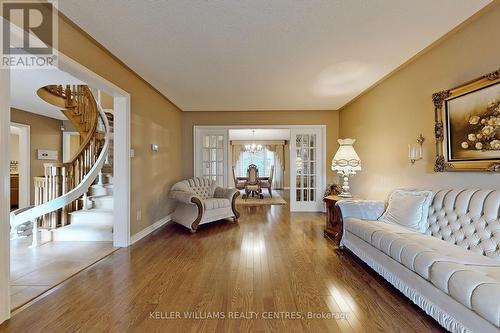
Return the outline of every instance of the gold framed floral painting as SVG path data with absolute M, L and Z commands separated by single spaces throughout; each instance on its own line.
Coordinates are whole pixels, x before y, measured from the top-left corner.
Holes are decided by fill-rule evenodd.
M 435 117 L 436 155 L 435 171 L 487 171 L 500 172 L 500 69 L 455 88 L 433 94 L 433 100 L 435 107 Z

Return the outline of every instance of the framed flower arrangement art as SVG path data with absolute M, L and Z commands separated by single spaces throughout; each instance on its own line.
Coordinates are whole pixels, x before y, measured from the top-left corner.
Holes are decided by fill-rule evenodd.
M 500 69 L 458 87 L 433 94 L 433 99 L 435 110 L 436 159 L 434 168 L 436 172 L 449 171 L 485 171 L 500 172 Z

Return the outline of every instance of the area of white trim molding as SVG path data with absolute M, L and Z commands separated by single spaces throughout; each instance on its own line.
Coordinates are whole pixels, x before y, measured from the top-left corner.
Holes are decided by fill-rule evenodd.
M 171 215 L 167 215 L 167 216 L 147 227 L 135 234 L 131 236 L 130 245 L 132 245 L 156 230 L 161 227 L 172 222 L 172 220 Z
M 60 52 L 59 53 L 59 68 L 64 71 L 80 79 L 96 89 L 102 90 L 114 97 L 114 127 L 116 134 L 114 138 L 114 198 L 115 202 L 120 202 L 120 209 L 114 211 L 113 245 L 117 247 L 126 247 L 130 245 L 130 154 L 130 96 L 127 92 Z M 9 159 L 1 159 L 0 166 L 0 187 L 1 191 L 0 206 L 1 221 L 0 226 L 0 323 L 10 318 L 10 226 L 9 222 L 10 208 L 10 170 Z M 0 156 L 9 156 L 10 124 L 10 70 L 0 70 Z
M 0 262 L 0 323 L 10 318 L 10 225 L 9 221 L 10 207 L 10 158 L 0 158 L 0 189 L 1 193 L 0 202 Z M 4 157 L 9 156 L 10 144 L 9 146 L 10 136 L 10 70 L 1 69 L 0 72 L 0 156 Z
M 19 208 L 23 208 L 31 205 L 30 190 L 30 159 L 30 127 L 29 125 L 12 122 L 11 121 L 11 125 L 19 130 Z
M 126 247 L 130 245 L 130 179 L 130 96 L 127 92 L 63 54 L 59 51 L 59 68 L 64 71 L 85 82 L 90 86 L 95 89 L 101 90 L 114 97 L 114 168 L 113 172 L 114 184 L 113 194 L 115 202 L 120 202 L 120 209 L 115 209 L 114 214 L 114 219 L 113 240 L 114 246 L 121 247 Z
M 114 246 L 126 247 L 130 245 L 130 222 L 131 200 L 130 194 L 131 184 L 131 167 L 130 144 L 131 140 L 130 136 L 131 130 L 130 101 L 130 97 L 127 93 L 125 96 L 113 94 L 114 98 L 114 131 L 113 135 L 114 141 L 114 159 L 113 168 L 114 185 L 113 194 L 115 203 L 120 203 L 121 210 L 115 206 L 114 215 L 115 222 L 121 220 L 126 222 L 114 225 L 113 236 Z

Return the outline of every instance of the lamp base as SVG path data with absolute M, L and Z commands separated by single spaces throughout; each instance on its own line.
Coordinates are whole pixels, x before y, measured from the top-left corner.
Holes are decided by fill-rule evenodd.
M 350 176 L 355 173 L 352 173 L 352 174 L 346 171 L 342 173 L 343 178 L 343 182 L 342 191 L 339 195 L 339 197 L 344 198 L 352 198 L 352 194 L 350 193 L 349 180 L 349 176 Z

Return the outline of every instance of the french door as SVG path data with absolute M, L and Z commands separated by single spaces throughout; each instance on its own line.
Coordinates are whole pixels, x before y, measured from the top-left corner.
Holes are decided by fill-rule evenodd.
M 323 210 L 322 196 L 323 192 L 324 157 L 323 156 L 323 132 L 321 128 L 291 128 L 290 151 L 290 207 L 291 211 L 319 211 Z
M 214 129 L 195 127 L 194 148 L 195 148 L 194 165 L 194 173 L 196 177 L 202 177 L 214 180 L 218 186 L 227 187 L 227 179 L 228 142 L 228 133 L 227 129 Z

